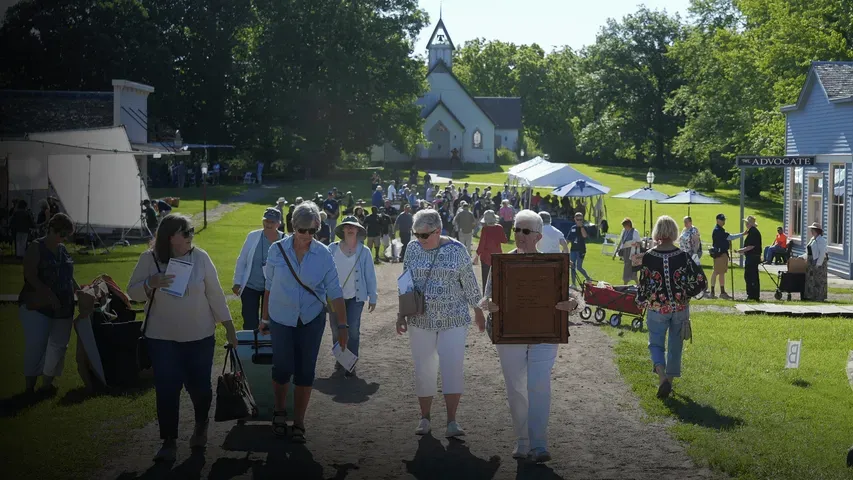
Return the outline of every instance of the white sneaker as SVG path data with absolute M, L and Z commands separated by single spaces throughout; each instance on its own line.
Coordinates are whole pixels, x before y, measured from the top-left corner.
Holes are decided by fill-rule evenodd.
M 419 422 L 418 426 L 415 432 L 417 436 L 418 435 L 425 435 L 430 433 L 431 429 L 430 420 L 426 418 L 421 418 Z
M 516 447 L 512 450 L 512 458 L 519 459 L 526 459 L 528 455 L 529 450 L 529 446 L 525 443 L 517 443 Z
M 462 436 L 464 436 L 466 433 L 456 421 L 448 422 L 447 429 L 445 435 L 446 438 L 452 438 Z

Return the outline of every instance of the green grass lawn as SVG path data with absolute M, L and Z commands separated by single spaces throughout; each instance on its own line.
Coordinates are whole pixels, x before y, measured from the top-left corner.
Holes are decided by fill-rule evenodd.
M 181 213 L 191 216 L 203 212 L 204 206 L 204 189 L 200 187 L 188 187 L 181 189 L 174 187 L 169 188 L 148 188 L 149 198 L 156 199 L 171 197 L 181 198 L 179 206 L 173 208 L 173 213 Z M 207 186 L 207 206 L 208 210 L 215 208 L 223 202 L 244 192 L 251 186 L 240 184 L 238 185 L 229 185 Z
M 853 442 L 853 394 L 845 373 L 848 351 L 853 349 L 853 320 L 838 318 L 786 318 L 766 316 L 743 316 L 701 313 L 692 315 L 694 342 L 685 345 L 681 378 L 675 380 L 673 397 L 664 402 L 656 399 L 657 377 L 652 373 L 647 346 L 648 335 L 624 329 L 601 328 L 619 340 L 615 350 L 620 371 L 652 419 L 678 419 L 671 429 L 676 438 L 689 443 L 688 452 L 696 461 L 737 478 L 752 479 L 850 479 L 850 469 L 845 466 L 846 452 Z M 800 369 L 784 369 L 787 339 L 803 339 Z

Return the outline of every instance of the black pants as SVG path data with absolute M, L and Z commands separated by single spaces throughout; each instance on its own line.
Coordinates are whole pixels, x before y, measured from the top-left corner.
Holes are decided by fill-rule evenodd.
M 481 262 L 481 275 L 482 287 L 484 293 L 485 291 L 486 285 L 491 266 Z
M 400 232 L 400 240 L 403 246 L 402 247 L 399 260 L 402 262 L 404 260 L 406 249 L 408 244 L 411 240 L 411 233 L 406 233 Z
M 758 300 L 760 299 L 760 284 L 758 267 L 761 260 L 760 255 L 745 255 L 744 278 L 746 285 L 747 299 Z

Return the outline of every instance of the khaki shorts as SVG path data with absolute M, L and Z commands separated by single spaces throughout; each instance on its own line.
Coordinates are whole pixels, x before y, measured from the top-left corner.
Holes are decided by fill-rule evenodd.
M 719 256 L 713 259 L 714 263 L 713 273 L 718 274 L 723 274 L 727 273 L 728 269 L 729 257 L 727 253 L 724 253 Z
M 367 237 L 366 245 L 368 248 L 379 247 L 381 246 L 380 238 L 381 237 L 378 236 L 374 237 Z

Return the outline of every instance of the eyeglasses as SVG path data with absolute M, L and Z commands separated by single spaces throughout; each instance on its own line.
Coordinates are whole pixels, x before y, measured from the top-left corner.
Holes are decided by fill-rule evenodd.
M 189 230 L 183 231 L 181 232 L 184 238 L 190 238 L 194 237 L 194 228 L 190 228 Z
M 296 229 L 298 233 L 303 234 L 315 235 L 318 230 L 317 228 L 313 228 L 305 229 L 297 228 L 299 229 Z
M 522 233 L 525 235 L 529 235 L 532 233 L 540 233 L 538 232 L 530 229 L 524 228 L 515 228 L 515 233 Z
M 439 230 L 433 230 L 433 231 L 426 233 L 422 233 L 412 232 L 415 237 L 423 240 L 427 240 L 430 236 L 437 232 Z

